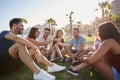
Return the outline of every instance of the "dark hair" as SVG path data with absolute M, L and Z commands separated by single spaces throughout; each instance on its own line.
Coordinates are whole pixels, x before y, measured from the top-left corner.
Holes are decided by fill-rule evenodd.
M 34 39 L 36 39 L 35 34 L 35 32 L 38 30 L 36 29 L 40 29 L 36 27 L 32 27 L 29 33 L 28 37 Z
M 111 22 L 105 22 L 101 24 L 101 26 L 100 24 L 98 28 L 99 36 L 100 37 L 102 41 L 107 39 L 111 39 L 111 38 L 118 42 L 120 45 L 120 33 L 116 26 Z
M 19 22 L 23 22 L 23 19 L 21 18 L 12 18 L 14 19 L 10 20 L 9 24 L 10 30 L 12 28 L 13 24 L 18 24 Z
M 45 28 L 44 31 L 47 30 L 50 32 L 51 31 L 50 28 Z

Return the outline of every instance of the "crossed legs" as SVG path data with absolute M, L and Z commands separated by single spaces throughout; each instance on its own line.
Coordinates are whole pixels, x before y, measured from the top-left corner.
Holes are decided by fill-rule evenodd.
M 56 51 L 58 55 L 60 58 L 63 58 L 63 56 L 60 50 L 58 45 L 56 43 L 53 47 L 53 49 L 50 57 L 52 61 L 52 59 L 55 57 Z

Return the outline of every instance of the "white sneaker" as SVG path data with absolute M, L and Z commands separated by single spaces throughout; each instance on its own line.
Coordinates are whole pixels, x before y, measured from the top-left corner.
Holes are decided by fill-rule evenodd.
M 49 67 L 48 68 L 48 72 L 56 72 L 61 71 L 66 69 L 66 67 L 65 66 L 61 66 L 54 63 L 53 62 L 53 66 Z
M 52 75 L 48 73 L 41 69 L 39 73 L 40 74 L 35 75 L 37 74 L 34 74 L 34 80 L 55 80 L 56 79 L 55 76 Z

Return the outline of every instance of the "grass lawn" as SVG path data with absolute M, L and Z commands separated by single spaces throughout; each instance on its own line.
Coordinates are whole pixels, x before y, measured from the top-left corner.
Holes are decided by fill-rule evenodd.
M 80 76 L 78 77 L 74 76 L 70 74 L 65 71 L 55 73 L 51 73 L 55 76 L 56 76 L 57 79 L 55 80 L 104 80 L 99 73 L 94 70 L 92 69 L 94 68 L 89 67 L 89 68 L 79 71 Z M 33 72 L 24 65 L 24 66 L 21 67 L 21 69 L 9 75 L 2 77 L 4 76 L 0 76 L 0 80 L 33 80 Z M 95 37 L 85 37 L 87 41 L 87 44 L 92 44 L 93 46 L 93 42 Z M 57 64 L 66 66 L 68 69 L 70 67 L 71 63 L 69 62 L 57 62 Z M 48 69 L 44 66 L 46 65 L 43 65 L 39 64 L 39 67 L 45 70 L 46 70 Z M 67 38 L 66 41 L 67 43 L 69 40 L 69 38 Z
M 104 80 L 100 75 L 99 73 L 95 71 L 91 68 L 86 68 L 88 69 L 82 70 L 79 72 L 80 76 L 78 77 L 74 76 L 70 74 L 65 71 L 53 73 L 50 74 L 53 74 L 55 76 L 56 76 L 57 79 L 55 80 Z M 0 80 L 33 80 L 33 74 L 31 70 L 29 69 L 25 66 L 25 65 L 21 67 L 21 69 L 9 75 L 2 77 L 1 75 Z M 63 65 L 67 67 L 68 69 L 70 65 L 70 62 L 57 62 L 57 64 Z M 46 70 L 46 69 L 45 65 L 41 65 L 39 64 L 40 67 Z

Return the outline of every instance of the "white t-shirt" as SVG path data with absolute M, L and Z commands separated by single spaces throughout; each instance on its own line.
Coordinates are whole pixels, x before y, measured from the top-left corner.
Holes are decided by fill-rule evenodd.
M 95 40 L 94 43 L 94 44 L 98 46 L 102 43 L 98 40 Z
M 44 39 L 43 35 L 41 35 L 38 40 L 39 42 L 43 42 L 51 40 L 51 36 L 48 36 L 46 40 Z M 50 44 L 49 44 L 45 46 L 41 46 L 39 47 L 44 47 L 48 49 L 50 48 Z

